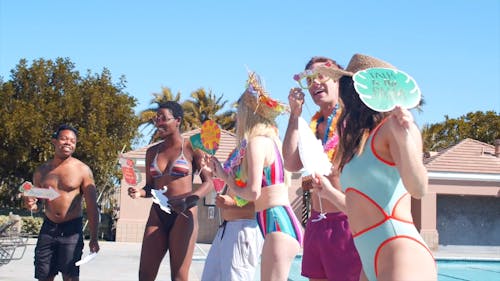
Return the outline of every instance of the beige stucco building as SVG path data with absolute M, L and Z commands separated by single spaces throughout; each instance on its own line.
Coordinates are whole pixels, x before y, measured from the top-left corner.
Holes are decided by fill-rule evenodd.
M 423 160 L 428 171 L 429 181 L 429 192 L 420 200 L 414 200 L 412 211 L 415 223 L 425 240 L 432 249 L 437 249 L 439 244 L 462 245 L 491 245 L 500 246 L 500 140 L 496 139 L 495 146 L 471 139 L 466 139 L 453 146 L 437 153 L 431 153 Z

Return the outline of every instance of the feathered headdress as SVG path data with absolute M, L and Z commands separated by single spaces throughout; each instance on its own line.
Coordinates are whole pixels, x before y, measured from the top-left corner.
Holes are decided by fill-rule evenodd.
M 260 77 L 254 72 L 249 71 L 249 76 L 247 81 L 246 90 L 242 96 L 244 104 L 253 110 L 255 114 L 257 114 L 269 120 L 274 120 L 278 116 L 283 113 L 289 111 L 289 108 L 287 104 L 282 103 L 275 99 L 271 98 L 269 94 L 265 90 L 260 80 Z

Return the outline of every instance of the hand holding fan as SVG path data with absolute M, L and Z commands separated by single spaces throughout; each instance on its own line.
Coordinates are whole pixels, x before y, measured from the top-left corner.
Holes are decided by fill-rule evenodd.
M 35 187 L 31 182 L 27 181 L 23 182 L 18 189 L 20 193 L 21 191 L 22 196 L 30 197 L 34 197 L 44 199 L 53 200 L 59 197 L 61 195 L 54 188 L 50 186 L 47 188 Z
M 404 72 L 396 69 L 376 67 L 370 68 L 356 72 L 353 76 L 354 86 L 357 93 L 365 105 L 373 110 L 380 112 L 387 112 L 393 110 L 398 106 L 405 109 L 410 109 L 419 105 L 421 100 L 421 92 L 416 82 L 411 76 Z M 408 135 L 410 135 L 407 128 L 405 128 Z
M 194 149 L 199 149 L 211 155 L 214 155 L 219 146 L 220 140 L 220 131 L 221 131 L 219 126 L 214 120 L 208 120 L 203 123 L 199 134 L 191 135 L 190 140 L 191 144 Z
M 356 72 L 353 76 L 354 86 L 360 98 L 367 107 L 379 112 L 385 112 L 390 111 L 397 106 L 408 109 L 415 107 L 420 104 L 421 96 L 421 92 L 415 80 L 406 73 L 397 69 L 383 68 L 370 68 Z
M 120 155 L 119 162 L 120 166 L 121 166 L 123 177 L 126 183 L 133 186 L 137 185 L 141 180 L 141 174 L 137 168 L 135 168 L 135 163 L 132 159 L 128 159 L 121 156 Z

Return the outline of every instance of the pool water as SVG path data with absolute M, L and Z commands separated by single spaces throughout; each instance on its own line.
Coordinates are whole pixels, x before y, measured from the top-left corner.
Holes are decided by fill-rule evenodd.
M 473 280 L 481 281 L 484 280 L 500 280 L 500 261 L 476 260 L 472 261 L 462 260 L 438 260 L 438 280 L 441 281 Z
M 500 261 L 480 260 L 437 260 L 438 270 L 438 281 L 477 281 L 500 280 Z M 300 275 L 301 267 L 301 257 L 297 257 L 294 261 L 291 268 L 288 280 L 293 281 L 307 281 L 308 279 Z

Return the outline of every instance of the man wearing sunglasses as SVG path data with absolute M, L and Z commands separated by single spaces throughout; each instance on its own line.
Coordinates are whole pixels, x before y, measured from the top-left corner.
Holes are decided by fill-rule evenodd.
M 312 204 L 311 212 L 305 226 L 302 263 L 302 275 L 312 280 L 359 280 L 361 269 L 361 262 L 353 242 L 352 236 L 345 213 L 345 200 L 341 194 L 336 203 L 323 199 L 317 194 L 312 193 L 312 176 L 303 177 L 302 189 L 311 194 Z M 317 138 L 321 140 L 325 152 L 332 162 L 339 139 L 336 130 L 336 124 L 342 110 L 339 103 L 338 94 L 339 88 L 337 82 L 314 71 L 319 66 L 343 68 L 333 60 L 325 57 L 314 57 L 306 64 L 305 71 L 292 77 L 298 82 L 299 87 L 292 88 L 289 93 L 290 117 L 283 144 L 283 153 L 286 170 L 299 172 L 304 166 L 300 159 L 298 142 L 299 138 L 298 124 L 305 98 L 303 91 L 307 89 L 313 101 L 319 108 L 312 118 L 310 126 Z M 333 186 L 341 190 L 338 177 L 332 174 L 329 178 Z

